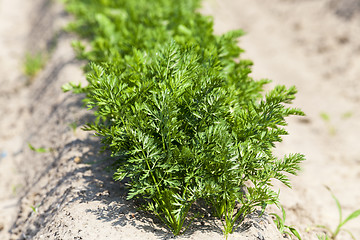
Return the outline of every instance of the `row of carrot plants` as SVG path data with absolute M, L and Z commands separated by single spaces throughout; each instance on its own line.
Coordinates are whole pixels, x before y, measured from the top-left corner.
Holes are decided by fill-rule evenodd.
M 213 32 L 213 21 L 211 17 L 201 15 L 198 11 L 201 2 L 197 0 L 81 0 L 64 0 L 68 11 L 76 18 L 67 28 L 71 31 L 76 32 L 82 39 L 73 43 L 77 56 L 89 62 L 85 68 L 88 83 L 85 87 L 72 82 L 63 86 L 65 91 L 71 90 L 77 93 L 84 93 L 84 101 L 96 116 L 96 120 L 88 124 L 84 130 L 96 131 L 106 149 L 111 151 L 117 168 L 114 176 L 114 180 L 128 179 L 128 199 L 141 198 L 145 208 L 156 215 L 176 235 L 181 234 L 191 222 L 189 211 L 200 199 L 212 209 L 211 214 L 222 221 L 224 235 L 231 234 L 247 215 L 259 208 L 279 201 L 278 193 L 271 188 L 271 181 L 275 179 L 290 187 L 288 175 L 297 173 L 304 158 L 302 154 L 291 154 L 278 158 L 272 152 L 276 142 L 282 141 L 282 135 L 287 135 L 285 117 L 304 114 L 301 110 L 289 106 L 295 97 L 296 87 L 277 86 L 263 95 L 263 88 L 270 80 L 255 80 L 250 77 L 252 62 L 241 58 L 242 49 L 238 47 L 237 40 L 243 33 L 240 29 L 217 36 Z

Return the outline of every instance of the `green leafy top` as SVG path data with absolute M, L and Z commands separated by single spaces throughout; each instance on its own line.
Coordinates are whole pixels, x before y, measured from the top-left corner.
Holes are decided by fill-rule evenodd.
M 88 84 L 85 88 L 72 83 L 64 86 L 64 90 L 86 93 L 85 102 L 90 109 L 94 109 L 98 120 L 87 125 L 86 130 L 93 130 L 101 137 L 105 147 L 110 149 L 117 162 L 118 168 L 114 176 L 118 180 L 129 177 L 129 198 L 138 197 L 148 199 L 148 206 L 178 235 L 190 206 L 196 199 L 203 198 L 213 206 L 218 217 L 232 215 L 231 228 L 238 217 L 254 211 L 255 207 L 278 202 L 278 195 L 270 188 L 272 179 L 277 179 L 290 187 L 287 174 L 295 174 L 299 169 L 299 164 L 305 157 L 300 154 L 291 154 L 280 159 L 271 154 L 276 142 L 281 142 L 281 136 L 287 134 L 285 117 L 292 115 L 303 115 L 302 110 L 287 107 L 295 97 L 296 87 L 277 86 L 263 97 L 261 91 L 268 80 L 255 81 L 250 77 L 252 62 L 248 60 L 234 60 L 243 52 L 237 45 L 237 38 L 242 35 L 243 31 L 232 31 L 220 36 L 213 35 L 212 20 L 195 12 L 200 2 L 193 0 L 178 1 L 168 0 L 120 0 L 116 1 L 96 0 L 79 1 L 66 0 L 68 9 L 78 17 L 68 28 L 89 39 L 89 51 L 81 41 L 73 44 L 79 56 L 91 62 L 86 68 Z M 242 203 L 242 208 L 232 217 L 235 202 Z

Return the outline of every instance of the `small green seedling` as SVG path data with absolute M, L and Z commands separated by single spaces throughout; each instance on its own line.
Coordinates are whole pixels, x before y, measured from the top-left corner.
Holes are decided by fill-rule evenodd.
M 335 230 L 333 231 L 328 227 L 324 225 L 317 225 L 316 228 L 320 228 L 325 230 L 326 231 L 325 235 L 318 235 L 318 239 L 321 240 L 336 240 L 337 237 L 340 231 L 343 231 L 348 233 L 353 240 L 355 240 L 355 238 L 352 233 L 348 230 L 347 229 L 343 229 L 343 227 L 347 222 L 360 216 L 360 209 L 357 210 L 353 212 L 344 220 L 343 221 L 342 209 L 339 201 L 331 191 L 330 188 L 327 187 L 336 203 L 339 213 L 339 223 Z
M 24 71 L 25 75 L 31 78 L 35 77 L 38 72 L 44 67 L 46 59 L 45 55 L 40 53 L 33 54 L 29 53 L 26 53 L 25 58 L 24 67 Z
M 50 151 L 52 149 L 47 149 L 42 147 L 38 148 L 36 148 L 29 143 L 28 144 L 29 148 L 33 151 L 37 152 L 38 153 L 45 153 Z
M 325 121 L 328 126 L 329 132 L 331 136 L 332 134 L 332 136 L 336 134 L 336 130 L 334 126 L 331 124 L 330 117 L 327 113 L 323 112 L 321 114 L 320 112 L 320 117 Z
M 321 118 L 326 122 L 328 122 L 329 124 L 330 120 L 330 117 L 327 113 L 323 112 L 321 113 L 320 114 Z
M 352 117 L 353 116 L 353 112 L 349 111 L 344 113 L 343 112 L 342 119 L 348 119 Z
M 298 231 L 292 226 L 285 225 L 286 215 L 286 213 L 282 205 L 281 207 L 282 213 L 282 217 L 275 213 L 273 213 L 269 214 L 275 217 L 274 222 L 282 235 L 285 235 L 290 237 L 290 239 L 294 239 L 292 238 L 295 237 L 299 240 L 301 240 L 301 237 Z
M 18 194 L 19 190 L 20 189 L 24 186 L 21 184 L 15 184 L 17 185 L 12 185 L 12 192 L 13 196 L 16 196 Z
M 34 213 L 38 213 L 38 209 L 40 205 L 41 204 L 36 204 L 38 205 L 32 206 L 34 205 L 30 206 L 32 210 Z
M 76 122 L 73 122 L 67 125 L 72 129 L 73 133 L 75 133 L 76 129 L 78 126 Z

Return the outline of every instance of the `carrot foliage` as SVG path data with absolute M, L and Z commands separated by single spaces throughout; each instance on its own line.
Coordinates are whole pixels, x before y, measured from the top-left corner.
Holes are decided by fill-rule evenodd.
M 97 120 L 87 125 L 86 130 L 94 130 L 106 148 L 112 152 L 118 167 L 114 175 L 115 180 L 129 179 L 129 189 L 128 198 L 143 198 L 146 208 L 158 216 L 176 236 L 184 230 L 184 222 L 190 223 L 188 215 L 191 205 L 202 198 L 213 210 L 212 214 L 222 221 L 225 234 L 232 233 L 245 217 L 259 207 L 278 202 L 278 194 L 271 189 L 271 180 L 276 179 L 290 187 L 288 174 L 296 174 L 305 156 L 298 154 L 291 154 L 278 159 L 271 153 L 275 143 L 282 141 L 281 136 L 287 134 L 285 117 L 292 115 L 303 115 L 302 111 L 288 106 L 295 97 L 296 87 L 277 86 L 263 96 L 262 89 L 268 80 L 256 81 L 250 77 L 252 62 L 248 60 L 238 59 L 243 50 L 237 46 L 237 38 L 243 34 L 241 30 L 232 31 L 219 36 L 213 35 L 213 20 L 209 17 L 203 16 L 197 12 L 200 2 L 196 0 L 154 0 L 150 1 L 142 0 L 65 0 L 66 7 L 76 18 L 67 28 L 79 34 L 85 40 L 73 42 L 77 56 L 90 62 L 86 68 L 88 86 L 83 86 L 74 83 L 64 84 L 64 90 L 85 93 L 85 104 L 97 115 Z

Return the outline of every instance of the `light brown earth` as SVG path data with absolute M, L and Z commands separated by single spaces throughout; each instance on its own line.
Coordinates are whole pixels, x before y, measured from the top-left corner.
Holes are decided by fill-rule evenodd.
M 137 211 L 134 203 L 125 200 L 124 185 L 111 181 L 111 172 L 104 169 L 106 156 L 99 153 L 98 139 L 81 130 L 81 125 L 91 120 L 91 114 L 81 106 L 81 97 L 69 93 L 63 94 L 60 87 L 68 81 L 85 81 L 81 69 L 82 63 L 76 60 L 70 44 L 74 37 L 61 29 L 70 20 L 60 4 L 49 0 L 0 0 L 0 211 L 0 239 L 169 239 L 172 235 L 154 218 Z M 239 45 L 246 51 L 242 57 L 254 60 L 253 78 L 272 78 L 274 84 L 296 85 L 299 91 L 294 105 L 306 112 L 306 117 L 289 119 L 289 134 L 276 148 L 276 154 L 299 152 L 306 154 L 307 159 L 298 177 L 292 177 L 293 190 L 275 183 L 275 187 L 281 190 L 281 201 L 287 213 L 287 224 L 295 226 L 304 239 L 316 239 L 317 231 L 306 232 L 307 228 L 319 224 L 335 228 L 339 219 L 336 206 L 325 186 L 329 186 L 342 204 L 344 217 L 360 207 L 360 0 L 206 0 L 202 12 L 214 16 L 216 34 L 241 27 L 248 33 L 240 39 Z M 229 239 L 281 239 L 280 233 L 276 231 L 270 217 L 252 217 Z M 24 53 L 29 52 L 46 52 L 50 56 L 45 67 L 33 80 L 23 75 Z M 179 239 L 222 239 L 221 229 L 211 220 L 202 225 L 200 221 Z M 360 240 L 360 217 L 344 226 Z M 37 153 L 30 150 L 27 143 L 52 150 L 45 153 Z M 347 234 L 341 234 L 338 239 L 351 239 Z M 267 212 L 279 211 L 271 206 Z M 321 115 L 326 114 L 329 118 L 326 122 Z

